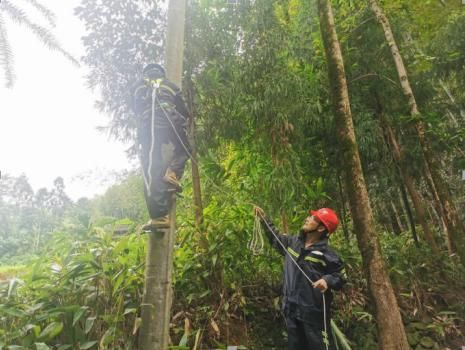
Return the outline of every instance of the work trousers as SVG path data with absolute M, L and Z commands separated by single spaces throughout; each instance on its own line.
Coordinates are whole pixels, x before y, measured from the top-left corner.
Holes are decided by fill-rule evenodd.
M 331 340 L 330 342 L 331 334 L 328 328 L 328 335 L 327 339 L 329 343 L 327 348 L 324 341 L 323 329 L 322 325 L 315 325 L 301 321 L 293 317 L 286 317 L 287 330 L 288 334 L 288 350 L 333 350 L 334 348 Z
M 164 127 L 159 127 L 155 126 L 152 134 L 152 126 L 146 125 L 146 127 L 138 131 L 138 136 L 141 147 L 141 160 L 144 179 L 144 190 L 145 198 L 150 217 L 153 219 L 161 217 L 168 214 L 171 199 L 174 187 L 162 180 L 168 168 L 169 168 L 175 173 L 177 178 L 181 179 L 185 168 L 185 164 L 189 157 L 184 147 L 189 148 L 185 128 L 181 126 L 175 131 L 171 125 Z

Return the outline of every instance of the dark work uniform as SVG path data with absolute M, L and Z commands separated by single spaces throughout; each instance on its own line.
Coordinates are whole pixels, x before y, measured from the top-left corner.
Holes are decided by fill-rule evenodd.
M 132 107 L 137 117 L 137 140 L 140 146 L 140 154 L 144 178 L 144 191 L 149 214 L 152 219 L 167 215 L 169 207 L 171 185 L 162 180 L 168 167 L 175 173 L 178 180 L 182 177 L 186 162 L 189 157 L 185 147 L 189 150 L 189 145 L 186 133 L 188 112 L 182 98 L 180 89 L 173 83 L 164 78 L 150 81 L 144 80 L 138 81 L 132 90 L 133 103 Z M 173 156 L 169 159 L 163 159 L 162 145 L 172 144 L 173 150 Z
M 319 350 L 334 349 L 332 340 L 330 322 L 331 315 L 330 310 L 333 297 L 332 290 L 340 290 L 345 282 L 342 276 L 343 272 L 343 262 L 334 251 L 329 248 L 327 238 L 305 249 L 304 235 L 292 236 L 282 235 L 267 219 L 267 222 L 279 238 L 286 250 L 280 245 L 266 224 L 262 220 L 262 225 L 272 245 L 285 257 L 284 270 L 283 297 L 283 308 L 288 330 L 288 350 Z M 323 295 L 320 290 L 313 288 L 311 284 L 290 258 L 286 251 L 290 254 L 311 280 L 315 282 L 322 278 L 327 282 L 328 288 L 325 293 L 327 330 L 328 334 L 324 333 Z

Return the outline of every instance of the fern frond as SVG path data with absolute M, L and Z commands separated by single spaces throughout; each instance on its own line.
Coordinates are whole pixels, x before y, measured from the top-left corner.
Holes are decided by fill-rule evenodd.
M 74 64 L 79 67 L 79 62 L 72 55 L 62 48 L 58 41 L 55 37 L 48 29 L 41 26 L 31 21 L 24 11 L 10 3 L 11 2 L 7 0 L 3 0 L 1 9 L 15 22 L 26 27 L 33 32 L 36 36 L 45 46 L 51 50 L 55 50 L 59 52 Z
M 29 3 L 44 16 L 52 27 L 56 27 L 56 15 L 49 9 L 45 6 L 40 3 L 36 0 L 23 0 Z
M 1 11 L 0 14 L 0 65 L 3 69 L 6 82 L 5 87 L 9 88 L 13 87 L 15 80 L 14 67 L 13 63 L 14 59 L 10 44 L 8 38 L 6 26 Z

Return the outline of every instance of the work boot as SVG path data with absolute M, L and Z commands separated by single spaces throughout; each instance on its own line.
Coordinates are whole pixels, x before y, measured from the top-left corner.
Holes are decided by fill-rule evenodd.
M 154 219 L 149 220 L 148 223 L 143 226 L 142 227 L 142 231 L 147 233 L 154 232 L 155 232 L 160 229 L 165 229 L 170 227 L 170 224 L 168 215 Z
M 180 192 L 182 189 L 181 183 L 179 181 L 174 171 L 172 171 L 169 167 L 166 171 L 165 175 L 163 178 L 164 181 L 171 185 L 172 185 L 174 190 Z

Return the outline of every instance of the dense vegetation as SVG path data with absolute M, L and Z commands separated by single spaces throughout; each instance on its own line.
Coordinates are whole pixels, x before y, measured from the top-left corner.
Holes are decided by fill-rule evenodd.
M 338 210 L 342 225 L 330 242 L 346 261 L 348 284 L 336 300 L 335 322 L 354 349 L 376 349 L 378 340 L 375 311 L 349 205 L 348 191 L 331 104 L 331 90 L 315 4 L 311 1 L 279 0 L 238 1 L 233 6 L 214 0 L 189 3 L 185 61 L 184 92 L 192 114 L 192 136 L 195 141 L 199 168 L 202 197 L 195 190 L 195 176 L 185 174 L 183 198 L 178 201 L 177 234 L 171 338 L 175 349 L 225 348 L 229 344 L 255 349 L 282 349 L 285 345 L 285 329 L 280 310 L 281 258 L 268 248 L 256 257 L 247 248 L 253 229 L 252 203 L 260 204 L 283 230 L 296 233 L 309 207 L 331 206 Z M 412 114 L 400 86 L 388 43 L 367 2 L 333 1 L 339 38 L 342 46 L 357 140 L 376 227 L 389 276 L 395 292 L 412 349 L 455 349 L 463 345 L 465 309 L 462 296 L 465 285 L 462 244 L 465 233 L 448 224 L 434 172 L 430 173 L 416 129 L 419 122 L 425 125 L 428 145 L 440 167 L 438 171 L 454 204 L 460 221 L 464 222 L 465 188 L 461 173 L 465 166 L 464 36 L 465 12 L 459 1 L 392 0 L 381 2 L 389 19 L 402 54 L 421 114 Z M 67 197 L 63 181 L 58 177 L 52 190 L 32 190 L 25 177 L 1 179 L 0 185 L 0 281 L 0 346 L 9 349 L 136 349 L 141 296 L 144 282 L 145 237 L 138 230 L 147 217 L 140 176 L 135 172 L 111 188 L 101 197 L 72 201 Z M 100 87 L 103 93 L 99 106 L 111 115 L 110 129 L 117 138 L 133 138 L 134 122 L 127 105 L 129 87 L 144 64 L 160 56 L 165 20 L 156 2 L 138 2 L 124 7 L 125 1 L 111 0 L 98 4 L 84 0 L 76 12 L 87 26 L 85 62 L 90 68 L 89 84 Z M 194 211 L 192 197 L 202 202 L 203 212 Z M 417 193 L 423 206 L 416 206 L 411 193 Z M 396 156 L 396 145 L 402 149 L 400 158 Z M 421 207 L 426 211 L 421 223 Z

